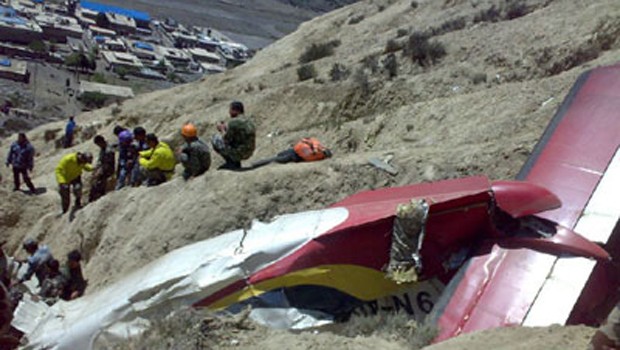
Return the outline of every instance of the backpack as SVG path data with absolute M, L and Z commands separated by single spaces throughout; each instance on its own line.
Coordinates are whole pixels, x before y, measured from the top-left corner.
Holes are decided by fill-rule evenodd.
M 296 144 L 295 144 L 293 148 L 295 153 L 304 161 L 316 161 L 331 157 L 331 151 L 324 146 L 318 139 L 310 137 L 311 138 L 304 138 Z

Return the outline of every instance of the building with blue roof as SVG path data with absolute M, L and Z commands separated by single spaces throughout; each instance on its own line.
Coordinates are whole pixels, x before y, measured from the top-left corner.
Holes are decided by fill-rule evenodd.
M 43 40 L 43 30 L 35 23 L 17 15 L 15 10 L 9 7 L 4 7 L 0 6 L 0 41 L 5 42 L 10 42 L 27 45 L 34 41 Z
M 79 5 L 84 9 L 96 12 L 116 14 L 125 16 L 131 18 L 133 18 L 138 26 L 148 28 L 151 18 L 149 14 L 145 12 L 131 9 L 89 1 L 81 0 Z

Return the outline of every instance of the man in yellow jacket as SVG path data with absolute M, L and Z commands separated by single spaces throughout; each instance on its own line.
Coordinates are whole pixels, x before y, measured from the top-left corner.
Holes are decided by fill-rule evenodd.
M 59 192 L 61 197 L 62 209 L 63 214 L 68 211 L 70 204 L 70 187 L 73 186 L 73 191 L 75 198 L 75 208 L 77 209 L 81 208 L 82 184 L 81 179 L 81 175 L 84 170 L 91 172 L 93 170 L 92 163 L 93 157 L 91 153 L 87 152 L 78 152 L 65 155 L 60 161 L 55 170 L 56 179 L 59 185 Z
M 144 177 L 146 180 L 147 186 L 156 186 L 169 180 L 174 173 L 174 169 L 176 165 L 176 159 L 174 153 L 168 144 L 159 141 L 155 134 L 150 133 L 146 135 L 146 141 L 150 149 L 140 152 L 139 164 L 144 170 Z

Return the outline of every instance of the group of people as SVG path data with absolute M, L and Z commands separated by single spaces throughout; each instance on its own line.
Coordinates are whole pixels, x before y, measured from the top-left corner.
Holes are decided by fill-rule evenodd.
M 118 142 L 109 142 L 101 135 L 96 135 L 93 140 L 99 151 L 97 162 L 93 165 L 94 156 L 89 152 L 73 152 L 62 157 L 55 170 L 56 179 L 58 184 L 63 214 L 69 211 L 71 191 L 75 198 L 74 208 L 79 209 L 82 205 L 82 180 L 81 176 L 84 171 L 93 172 L 89 198 L 90 203 L 105 195 L 109 187 L 118 190 L 128 186 L 136 187 L 141 185 L 156 186 L 171 179 L 177 163 L 181 163 L 184 168 L 182 175 L 185 180 L 201 175 L 211 167 L 210 149 L 207 143 L 198 137 L 197 126 L 187 122 L 180 130 L 185 143 L 174 152 L 168 143 L 159 140 L 156 134 L 150 133 L 140 126 L 130 130 L 118 125 L 112 130 Z M 217 169 L 242 170 L 241 162 L 248 159 L 253 155 L 256 144 L 256 127 L 251 118 L 246 117 L 243 103 L 234 100 L 230 105 L 228 122 L 221 121 L 216 126 L 218 133 L 212 136 L 211 143 L 212 149 L 223 158 L 225 163 Z M 316 138 L 304 138 L 290 148 L 279 153 L 274 157 L 257 161 L 246 169 L 253 169 L 273 162 L 282 163 L 320 160 L 331 157 L 331 151 L 325 147 Z M 31 193 L 37 192 L 29 176 L 34 166 L 34 149 L 24 134 L 20 133 L 17 141 L 12 144 L 6 164 L 13 167 L 15 190 L 20 190 L 20 179 L 24 180 Z M 71 147 L 76 127 L 74 117 L 70 117 L 64 135 L 65 147 Z M 115 186 L 111 183 L 115 178 Z
M 116 177 L 115 189 L 119 190 L 127 186 L 156 186 L 172 179 L 176 165 L 179 161 L 185 167 L 182 175 L 185 180 L 204 174 L 211 166 L 210 146 L 198 137 L 198 130 L 194 124 L 187 123 L 181 127 L 181 134 L 185 142 L 175 153 L 166 142 L 160 141 L 155 134 L 149 133 L 142 127 L 136 127 L 132 131 L 117 125 L 112 132 L 118 138 L 118 142 L 111 144 L 102 135 L 96 135 L 93 141 L 99 148 L 98 159 L 93 167 L 93 155 L 88 152 L 76 152 L 65 155 L 60 161 L 55 171 L 60 194 L 63 214 L 67 212 L 70 206 L 70 193 L 72 188 L 75 199 L 74 209 L 82 208 L 82 171 L 93 172 L 92 181 L 89 197 L 89 202 L 95 201 L 105 194 L 111 179 Z M 231 119 L 228 123 L 220 122 L 217 126 L 218 134 L 213 136 L 211 144 L 214 150 L 223 157 L 225 162 L 219 169 L 237 170 L 241 168 L 241 161 L 249 158 L 254 152 L 256 135 L 255 126 L 251 119 L 244 115 L 244 107 L 241 102 L 235 101 L 230 104 L 229 114 Z M 73 118 L 68 123 L 74 123 Z
M 88 283 L 84 278 L 82 273 L 81 262 L 82 257 L 79 251 L 75 250 L 68 253 L 66 262 L 61 269 L 59 261 L 55 259 L 46 245 L 40 245 L 36 240 L 29 238 L 24 241 L 23 248 L 30 256 L 26 259 L 17 261 L 23 264 L 27 264 L 27 269 L 21 278 L 14 280 L 9 267 L 8 260 L 1 248 L 0 251 L 0 283 L 8 290 L 15 291 L 17 285 L 29 280 L 35 275 L 38 283 L 39 289 L 38 295 L 47 303 L 52 304 L 60 299 L 67 300 L 73 300 L 83 295 Z

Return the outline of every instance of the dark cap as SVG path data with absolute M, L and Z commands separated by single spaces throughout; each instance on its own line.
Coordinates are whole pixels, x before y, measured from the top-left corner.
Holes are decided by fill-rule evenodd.
M 158 140 L 157 136 L 153 133 L 150 133 L 146 135 L 146 139 L 147 141 L 158 142 Z
M 60 266 L 59 261 L 55 259 L 51 259 L 47 261 L 47 265 L 50 269 L 50 270 L 54 271 L 58 271 Z
M 140 126 L 133 129 L 133 134 L 136 135 L 144 135 L 146 134 L 146 130 L 142 127 L 141 128 Z
M 95 144 L 98 144 L 106 142 L 105 138 L 101 135 L 96 135 L 93 140 Z
M 67 256 L 67 259 L 70 261 L 74 261 L 78 262 L 82 260 L 81 254 L 78 250 L 74 250 L 70 252 L 69 252 Z
M 23 245 L 24 248 L 29 247 L 36 247 L 38 246 L 38 242 L 34 239 L 32 238 L 28 238 L 24 240 Z
M 238 111 L 243 114 L 244 112 L 244 106 L 242 102 L 238 101 L 233 101 L 232 103 L 231 101 L 230 108 L 237 111 Z
M 123 131 L 126 129 L 120 126 L 121 125 L 116 125 L 113 130 L 113 133 L 117 136 Z

